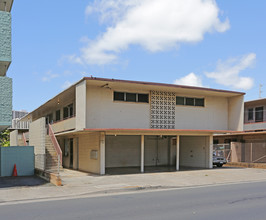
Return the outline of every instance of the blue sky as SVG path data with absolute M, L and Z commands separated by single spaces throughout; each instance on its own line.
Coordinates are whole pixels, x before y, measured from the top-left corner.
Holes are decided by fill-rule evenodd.
M 7 75 L 13 78 L 13 109 L 31 111 L 36 108 L 71 84 L 85 76 L 89 76 L 168 83 L 186 84 L 221 89 L 233 90 L 246 92 L 245 100 L 257 99 L 259 95 L 259 84 L 262 84 L 262 97 L 266 97 L 266 30 L 265 26 L 266 16 L 266 1 L 262 0 L 253 1 L 249 0 L 242 1 L 238 0 L 182 0 L 81 0 L 71 1 L 55 0 L 38 1 L 28 0 L 22 1 L 14 0 L 12 11 L 12 42 L 13 60 Z

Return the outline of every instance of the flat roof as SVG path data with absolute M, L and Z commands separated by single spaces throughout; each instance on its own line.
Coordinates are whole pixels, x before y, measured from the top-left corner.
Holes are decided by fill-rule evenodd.
M 251 101 L 247 101 L 244 103 L 248 105 L 251 104 L 260 104 L 265 103 L 266 105 L 266 98 L 259 98 L 261 99 L 249 100 Z
M 184 85 L 170 84 L 165 83 L 149 82 L 141 81 L 125 80 L 115 79 L 105 78 L 101 78 L 90 76 L 92 77 L 85 77 L 82 79 L 89 81 L 96 81 L 111 82 L 126 83 L 142 85 L 153 86 L 168 87 L 172 88 L 187 89 L 199 90 L 216 92 L 221 93 L 229 93 L 239 95 L 245 95 L 245 93 L 244 92 L 240 92 L 227 90 L 215 89 L 203 87 L 188 86 Z
M 266 131 L 257 131 L 259 132 L 251 131 L 252 132 L 247 131 L 243 131 L 241 132 L 237 131 L 235 132 L 230 132 L 227 134 L 217 134 L 217 137 L 232 136 L 240 136 L 245 135 L 243 136 L 254 135 L 266 135 Z

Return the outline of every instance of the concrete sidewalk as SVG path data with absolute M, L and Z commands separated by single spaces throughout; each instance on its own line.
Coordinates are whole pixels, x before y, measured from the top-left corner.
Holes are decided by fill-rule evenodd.
M 63 182 L 63 186 L 57 187 L 50 184 L 45 184 L 40 186 L 26 187 L 0 188 L 0 205 L 2 204 L 40 200 L 53 199 L 60 199 L 91 196 L 97 196 L 103 194 L 112 193 L 127 192 L 137 190 L 173 189 L 176 188 L 202 186 L 222 184 L 247 182 L 266 181 L 266 169 L 239 168 L 225 167 L 223 168 L 218 168 L 202 170 L 194 170 L 174 172 L 147 173 L 141 174 L 113 175 L 99 176 L 81 172 L 69 170 L 64 170 L 61 175 Z

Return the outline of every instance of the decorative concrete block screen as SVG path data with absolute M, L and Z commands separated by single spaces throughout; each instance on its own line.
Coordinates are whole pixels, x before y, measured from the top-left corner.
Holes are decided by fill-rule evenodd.
M 32 146 L 17 146 L 13 147 L 0 147 L 0 176 L 12 176 L 14 165 L 15 164 L 16 164 L 18 177 L 19 176 L 29 176 L 34 175 L 34 147 Z
M 158 129 L 175 129 L 175 115 L 176 97 L 175 93 L 171 92 L 155 91 L 151 91 L 151 128 Z

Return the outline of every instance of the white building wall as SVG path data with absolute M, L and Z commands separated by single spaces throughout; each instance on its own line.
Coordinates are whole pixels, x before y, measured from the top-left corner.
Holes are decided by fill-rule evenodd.
M 205 107 L 185 106 L 176 105 L 176 113 L 175 118 L 176 116 L 175 125 L 176 129 L 184 129 L 217 130 L 228 130 L 228 102 L 227 98 L 219 97 L 205 97 Z
M 195 167 L 208 168 L 209 166 L 208 162 L 209 160 L 209 153 L 213 153 L 212 152 L 208 152 L 209 146 L 209 137 L 203 136 L 180 136 L 180 166 Z
M 18 146 L 18 130 L 13 130 L 15 131 L 10 132 L 10 146 Z
M 228 98 L 228 128 L 229 130 L 238 131 L 243 131 L 244 117 L 244 96 L 238 96 L 234 97 Z
M 87 122 L 86 127 L 89 128 L 150 128 L 150 103 L 134 103 L 113 101 L 113 91 L 105 88 L 93 87 L 87 87 Z M 133 92 L 139 92 L 137 91 L 130 91 Z
M 31 123 L 30 122 L 29 131 L 29 144 L 30 146 L 34 146 L 35 162 L 35 168 L 37 168 L 43 170 L 45 169 L 45 140 L 46 136 L 45 119 L 44 117 L 43 117 L 39 119 Z
M 77 130 L 81 130 L 85 128 L 86 128 L 86 81 L 83 81 L 77 85 L 76 88 L 76 124 L 76 128 Z

